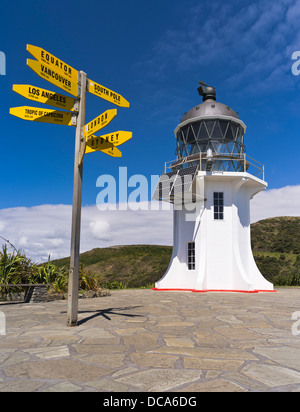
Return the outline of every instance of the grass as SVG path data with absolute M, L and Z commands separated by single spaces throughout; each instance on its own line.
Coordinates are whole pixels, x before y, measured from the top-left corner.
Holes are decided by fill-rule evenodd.
M 169 264 L 172 253 L 172 247 L 168 246 L 148 245 L 131 245 L 103 248 L 97 248 L 80 255 L 80 289 L 85 290 L 95 290 L 99 287 L 113 289 L 136 288 L 151 288 L 165 273 Z M 300 218 L 294 217 L 282 217 L 259 221 L 251 226 L 251 239 L 254 256 L 258 267 L 264 277 L 276 286 L 300 286 Z M 9 253 L 6 244 L 0 252 L 0 283 L 50 283 L 53 291 L 57 293 L 63 293 L 67 291 L 68 281 L 69 257 L 57 260 L 49 261 L 41 265 L 35 265 L 21 252 L 15 249 Z
M 100 249 L 94 249 L 80 255 L 80 262 L 83 266 L 86 272 L 98 278 L 103 287 L 112 288 L 132 288 L 149 287 L 161 278 L 169 264 L 172 252 L 172 247 L 167 246 L 147 245 L 131 245 L 129 246 L 118 246 Z M 66 258 L 51 262 L 59 266 L 64 265 L 70 258 Z
M 80 255 L 80 261 L 86 271 L 96 276 L 104 286 L 111 288 L 116 288 L 119 282 L 119 288 L 129 287 L 127 288 L 144 287 L 148 285 L 152 285 L 162 277 L 169 264 L 173 247 L 152 245 L 137 245 L 133 246 L 118 246 L 100 249 L 94 249 Z M 276 285 L 300 285 L 300 217 L 278 217 L 257 222 L 251 225 L 251 238 L 254 257 L 259 268 L 264 277 Z M 68 264 L 69 258 L 53 261 L 59 265 Z

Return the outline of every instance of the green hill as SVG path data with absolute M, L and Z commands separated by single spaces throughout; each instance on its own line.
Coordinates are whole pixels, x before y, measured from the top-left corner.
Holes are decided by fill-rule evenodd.
M 262 251 L 275 252 L 289 254 L 289 253 L 296 254 L 300 254 L 300 217 L 276 217 L 262 220 L 251 225 L 252 247 L 253 251 Z
M 160 279 L 166 270 L 170 261 L 172 251 L 172 247 L 168 246 L 146 245 L 131 245 L 129 246 L 117 246 L 105 248 L 97 248 L 80 255 L 80 263 L 86 271 L 100 277 L 102 286 L 111 288 L 123 286 L 132 287 L 141 287 L 150 286 Z M 69 266 L 69 257 L 51 262 L 59 266 Z
M 251 225 L 251 240 L 252 248 L 257 265 L 264 277 L 272 282 L 276 285 L 300 285 L 300 217 L 276 217 L 262 220 Z
M 169 264 L 173 248 L 169 246 L 145 245 L 132 245 L 130 246 L 117 246 L 91 250 L 80 255 L 80 263 L 86 271 L 100 277 L 103 286 L 110 287 L 143 287 L 152 285 L 162 277 Z M 258 266 L 265 278 L 277 285 L 300 285 L 300 217 L 278 217 L 260 221 L 251 225 L 251 241 L 255 259 Z M 69 258 L 52 261 L 59 266 L 69 266 Z

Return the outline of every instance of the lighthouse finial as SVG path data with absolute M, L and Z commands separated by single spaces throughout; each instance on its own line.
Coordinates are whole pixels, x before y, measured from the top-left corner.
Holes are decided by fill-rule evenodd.
M 205 82 L 201 81 L 199 81 L 200 87 L 198 87 L 198 91 L 199 95 L 203 97 L 203 101 L 205 101 L 209 99 L 216 100 L 216 92 L 214 87 L 210 86 L 208 86 Z

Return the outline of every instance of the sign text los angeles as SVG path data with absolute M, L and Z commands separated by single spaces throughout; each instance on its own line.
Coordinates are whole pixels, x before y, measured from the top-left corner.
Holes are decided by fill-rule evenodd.
M 77 100 L 71 97 L 63 95 L 31 85 L 23 85 L 13 85 L 13 90 L 24 97 L 31 100 L 49 105 L 63 109 L 73 111 L 77 111 L 76 108 L 77 104 Z

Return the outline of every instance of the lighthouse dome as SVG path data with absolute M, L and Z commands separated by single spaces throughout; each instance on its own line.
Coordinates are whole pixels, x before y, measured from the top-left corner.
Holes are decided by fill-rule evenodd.
M 186 113 L 182 119 L 181 118 L 181 123 L 186 121 L 200 117 L 215 117 L 219 118 L 220 117 L 229 116 L 233 118 L 239 119 L 238 114 L 232 109 L 228 106 L 222 103 L 216 101 L 212 99 L 208 99 L 199 105 L 196 106 Z
M 179 124 L 175 130 L 175 135 L 177 142 L 177 147 L 176 151 L 177 159 L 176 165 L 180 163 L 182 168 L 195 165 L 198 161 L 200 170 L 208 170 L 208 163 L 205 159 L 209 155 L 211 170 L 238 171 L 242 170 L 245 150 L 244 141 L 244 135 L 246 130 L 246 126 L 235 111 L 227 105 L 216 101 L 216 93 L 213 87 L 204 85 L 202 81 L 198 92 L 203 98 L 203 102 L 185 113 Z

